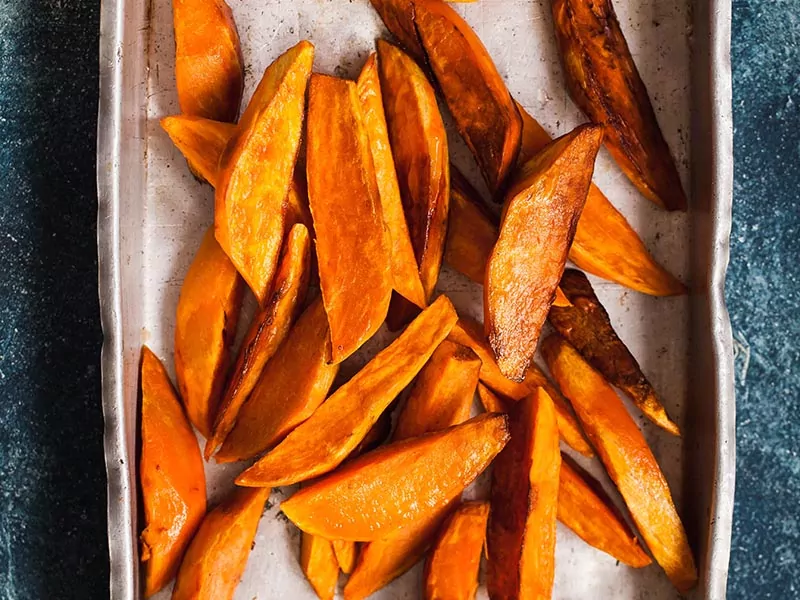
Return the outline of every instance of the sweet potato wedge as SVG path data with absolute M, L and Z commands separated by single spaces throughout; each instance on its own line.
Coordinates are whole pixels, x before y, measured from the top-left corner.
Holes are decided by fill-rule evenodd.
M 349 381 L 338 389 L 311 417 L 286 437 L 278 446 L 241 474 L 236 481 L 237 485 L 270 487 L 276 485 L 288 485 L 322 475 L 337 467 L 359 443 L 391 402 L 421 369 L 441 341 L 445 339 L 458 318 L 453 307 L 445 296 L 441 296 L 423 311 L 395 341 L 379 353 Z M 329 539 L 348 539 L 333 534 Z
M 396 531 L 433 513 L 456 497 L 487 467 L 509 440 L 506 415 L 484 414 L 462 424 L 437 432 L 395 443 L 367 454 L 297 492 L 282 504 L 283 513 L 302 530 L 315 535 L 355 541 L 369 541 L 384 538 Z
M 596 449 L 610 476 L 617 486 L 637 526 L 653 556 L 679 591 L 686 592 L 697 583 L 697 571 L 682 523 L 674 505 L 668 484 L 645 439 L 614 390 L 580 355 L 567 341 L 555 334 L 543 340 L 541 351 L 558 385 L 571 401 L 588 437 Z
M 686 210 L 687 202 L 676 166 L 659 126 L 645 86 L 633 60 L 610 0 L 599 0 L 591 3 L 575 0 L 551 0 L 556 36 L 570 94 L 575 102 L 593 122 L 606 126 L 606 146 L 623 171 L 644 196 L 658 205 L 669 210 Z
M 326 539 L 302 532 L 301 541 L 300 566 L 303 572 L 320 600 L 334 600 L 339 573 L 339 566 L 332 542 Z
M 523 165 L 508 192 L 499 237 L 487 264 L 484 289 L 485 330 L 501 371 L 509 380 L 522 381 L 535 353 L 541 329 L 555 294 L 592 177 L 595 158 L 603 136 L 602 126 L 583 125 L 553 142 L 533 159 Z
M 353 570 L 355 566 L 357 555 L 357 547 L 355 542 L 340 540 L 335 540 L 331 542 L 339 569 L 346 574 L 350 574 Z
M 265 366 L 254 389 L 240 410 L 234 427 L 229 434 L 216 457 L 217 462 L 230 462 L 244 460 L 257 455 L 277 443 L 296 427 L 308 419 L 323 402 L 339 370 L 338 365 L 328 365 L 328 324 L 322 301 L 318 298 L 303 312 L 274 356 Z
M 407 300 L 421 308 L 427 305 L 427 298 L 420 279 L 419 269 L 410 236 L 400 192 L 384 109 L 378 69 L 377 54 L 373 53 L 368 58 L 359 76 L 357 83 L 363 118 L 368 135 L 384 221 L 388 230 L 391 249 L 392 288 Z
M 518 402 L 510 414 L 511 441 L 499 455 L 493 467 L 490 516 L 487 537 L 487 588 L 491 598 L 550 598 L 554 581 L 556 529 L 559 477 L 561 459 L 553 401 L 541 387 L 532 395 Z
M 481 404 L 486 412 L 507 413 L 513 405 L 512 402 L 502 398 L 483 383 L 479 382 L 477 388 L 479 397 Z
M 309 280 L 310 238 L 306 226 L 297 223 L 289 233 L 284 245 L 283 257 L 267 302 L 254 318 L 243 342 L 217 414 L 212 437 L 206 444 L 205 455 L 206 461 L 217 451 L 233 428 L 240 409 L 256 385 L 264 367 L 275 354 L 288 334 L 293 322 L 304 302 Z
M 640 568 L 651 564 L 652 560 L 644 551 L 634 533 L 616 509 L 604 491 L 601 485 L 572 460 L 568 455 L 563 454 L 559 478 L 558 505 L 558 519 L 590 545 L 607 553 L 621 562 L 635 568 Z
M 183 559 L 172 594 L 172 600 L 231 600 L 243 573 L 252 548 L 259 521 L 270 493 L 268 488 L 256 489 L 237 489 L 217 507 L 207 514 L 194 537 Z
M 415 0 L 413 4 L 413 17 L 418 37 L 427 60 L 458 129 L 474 156 L 492 193 L 501 194 L 508 177 L 515 166 L 521 141 L 522 123 L 514 101 L 486 49 L 475 33 L 453 8 L 438 0 Z
M 308 42 L 302 41 L 287 51 L 268 67 L 250 101 L 234 134 L 222 154 L 215 192 L 215 236 L 262 305 L 266 300 L 277 265 L 285 226 L 284 204 L 291 184 L 304 120 L 306 86 L 314 58 L 314 47 Z
M 175 115 L 162 118 L 160 124 L 171 140 L 192 167 L 193 172 L 213 187 L 217 185 L 219 158 L 228 142 L 236 130 L 236 125 L 188 115 Z
M 141 535 L 141 557 L 144 573 L 144 596 L 150 597 L 160 590 L 175 576 L 185 551 L 206 510 L 205 475 L 197 441 L 163 365 L 147 347 L 143 347 L 141 363 L 141 449 L 139 471 L 145 527 Z
M 650 383 L 644 375 L 637 361 L 616 333 L 604 308 L 596 296 L 588 279 L 582 272 L 572 269 L 565 269 L 560 285 L 572 303 L 573 307 L 550 307 L 549 320 L 558 333 L 570 343 L 590 365 L 600 372 L 608 382 L 623 390 L 649 419 L 660 427 L 674 435 L 680 435 L 680 429 L 669 417 Z
M 468 502 L 458 507 L 444 525 L 426 561 L 424 579 L 424 596 L 426 600 L 474 600 L 477 589 L 480 561 L 486 538 L 487 521 L 489 516 L 489 502 Z
M 321 290 L 330 328 L 332 362 L 337 363 L 347 358 L 375 333 L 386 317 L 392 289 L 390 242 L 385 226 L 367 132 L 362 117 L 356 83 L 333 77 L 315 74 L 311 77 L 307 131 L 307 172 L 310 205 L 314 223 Z
M 373 7 L 378 13 L 387 28 L 391 32 L 401 45 L 419 64 L 423 64 L 425 60 L 425 54 L 418 36 L 413 18 L 414 7 L 412 0 L 370 0 Z
M 244 69 L 238 33 L 231 10 L 224 0 L 172 0 L 173 18 L 176 50 L 175 67 L 176 85 L 181 113 L 226 122 L 235 122 L 239 109 L 243 91 Z
M 229 350 L 235 335 L 240 310 L 243 291 L 243 282 L 233 265 L 215 239 L 212 227 L 206 234 L 183 282 L 177 307 L 174 346 L 174 357 L 177 383 L 188 417 L 192 423 L 206 438 L 210 437 L 229 362 Z

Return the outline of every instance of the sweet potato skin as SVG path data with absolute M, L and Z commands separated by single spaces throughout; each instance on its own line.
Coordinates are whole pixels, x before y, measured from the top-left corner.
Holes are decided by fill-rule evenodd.
M 141 449 L 139 469 L 145 527 L 141 534 L 141 559 L 144 564 L 144 596 L 150 597 L 160 590 L 175 576 L 185 551 L 206 510 L 205 475 L 197 441 L 163 365 L 145 345 L 142 350 L 141 375 L 142 408 L 141 419 Z
M 236 125 L 195 116 L 181 115 L 175 115 L 162 118 L 160 122 L 161 126 L 192 167 L 193 172 L 213 187 L 217 185 L 219 158 L 228 142 L 235 132 Z
M 508 193 L 499 237 L 487 264 L 484 288 L 484 320 L 487 336 L 501 371 L 506 377 L 515 381 L 522 381 L 535 353 L 540 331 L 555 294 L 592 177 L 595 158 L 603 136 L 602 126 L 583 125 L 552 143 L 533 159 L 521 167 L 516 179 Z
M 558 333 L 574 346 L 585 360 L 602 374 L 608 382 L 624 391 L 651 421 L 674 435 L 680 435 L 680 429 L 669 417 L 665 409 L 657 397 L 653 387 L 644 375 L 637 361 L 616 333 L 604 308 L 597 298 L 587 277 L 578 270 L 566 269 L 561 281 L 562 288 L 572 303 L 573 307 L 550 307 L 549 320 Z
M 215 239 L 212 228 L 206 234 L 183 282 L 177 308 L 174 347 L 174 355 L 177 383 L 188 417 L 192 423 L 206 438 L 210 437 L 228 366 L 229 352 L 235 333 L 240 310 L 243 291 L 243 282 L 237 271 Z
M 425 60 L 425 55 L 416 30 L 413 17 L 414 6 L 412 0 L 370 0 L 373 7 L 378 13 L 386 26 L 403 48 L 421 65 Z
M 339 564 L 331 541 L 302 532 L 301 543 L 300 564 L 304 574 L 316 593 L 320 600 L 333 600 L 335 594 L 339 573 Z
M 588 437 L 597 450 L 599 456 L 618 488 L 641 534 L 654 557 L 678 590 L 684 593 L 696 585 L 697 571 L 684 529 L 673 502 L 669 487 L 658 464 L 642 434 L 613 389 L 580 355 L 567 341 L 555 334 L 543 340 L 541 351 L 557 383 L 571 401 Z
M 686 210 L 687 202 L 676 166 L 660 129 L 647 92 L 629 50 L 610 0 L 601 0 L 590 3 L 573 0 L 551 0 L 555 31 L 569 91 L 573 99 L 592 121 L 606 126 L 606 146 L 623 171 L 644 196 L 667 210 Z

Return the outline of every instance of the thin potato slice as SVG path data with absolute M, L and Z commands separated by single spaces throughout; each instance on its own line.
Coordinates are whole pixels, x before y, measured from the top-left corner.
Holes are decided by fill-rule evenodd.
M 320 600 L 334 600 L 339 573 L 339 566 L 332 542 L 323 538 L 302 532 L 301 541 L 300 567 Z
M 183 155 L 191 166 L 194 173 L 215 188 L 217 184 L 219 160 L 225 147 L 236 130 L 236 125 L 193 116 L 181 115 L 175 115 L 161 119 L 160 124 L 171 140 Z

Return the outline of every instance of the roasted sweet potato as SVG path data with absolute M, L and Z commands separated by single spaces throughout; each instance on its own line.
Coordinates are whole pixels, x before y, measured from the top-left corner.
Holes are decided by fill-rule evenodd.
M 445 296 L 441 296 L 423 311 L 395 341 L 377 355 L 349 381 L 338 389 L 309 419 L 299 426 L 280 444 L 237 478 L 236 484 L 248 486 L 289 485 L 327 473 L 339 465 L 361 441 L 386 408 L 419 371 L 436 348 L 446 337 L 458 318 L 453 307 Z M 334 534 L 333 539 L 348 539 Z
M 462 424 L 437 432 L 395 443 L 367 454 L 299 491 L 281 505 L 285 515 L 302 530 L 315 535 L 355 541 L 369 541 L 383 538 L 433 513 L 457 496 L 487 467 L 509 439 L 506 415 L 484 414 Z
M 678 590 L 685 593 L 697 583 L 697 571 L 682 523 L 674 505 L 668 484 L 644 437 L 611 386 L 580 355 L 569 343 L 556 334 L 543 340 L 541 351 L 558 385 L 571 401 L 588 437 L 596 449 L 609 474 L 619 489 L 636 524 L 652 554 Z
M 266 364 L 254 389 L 240 410 L 235 424 L 216 457 L 217 462 L 228 462 L 244 460 L 255 456 L 277 443 L 296 427 L 310 417 L 324 400 L 339 370 L 338 365 L 331 365 L 327 363 L 328 345 L 328 323 L 322 303 L 319 298 L 302 313 L 273 358 Z
M 188 115 L 176 115 L 163 118 L 160 122 L 161 126 L 192 167 L 194 173 L 214 187 L 217 185 L 219 158 L 228 142 L 236 130 L 236 125 Z
M 362 117 L 356 83 L 333 77 L 315 74 L 311 77 L 307 131 L 307 169 L 309 197 L 317 242 L 316 246 L 322 295 L 330 327 L 332 362 L 337 363 L 347 358 L 375 333 L 385 319 L 391 295 L 392 284 L 390 244 L 384 221 L 367 132 Z
M 650 383 L 644 375 L 637 361 L 617 335 L 604 308 L 596 296 L 588 279 L 582 272 L 572 269 L 566 269 L 562 277 L 561 286 L 572 303 L 573 307 L 550 307 L 549 320 L 556 330 L 596 369 L 611 383 L 625 392 L 650 420 L 674 435 L 681 435 L 678 426 L 670 419 Z
M 518 402 L 510 414 L 511 441 L 496 459 L 493 469 L 490 514 L 487 538 L 487 588 L 491 598 L 550 598 L 554 581 L 556 529 L 560 462 L 558 433 L 552 400 L 541 387 L 532 395 Z
M 335 540 L 331 542 L 338 565 L 342 572 L 349 575 L 354 569 L 357 556 L 357 547 L 355 542 L 340 540 Z
M 484 384 L 479 382 L 477 388 L 479 397 L 481 404 L 486 412 L 507 413 L 513 404 L 509 401 L 503 399 Z
M 421 282 L 417 261 L 412 244 L 402 202 L 392 150 L 390 145 L 377 64 L 377 54 L 373 53 L 368 58 L 357 81 L 359 96 L 364 123 L 368 134 L 384 221 L 388 230 L 391 249 L 392 286 L 395 291 L 407 300 L 422 308 L 427 304 L 427 298 Z
M 606 146 L 623 171 L 643 195 L 660 206 L 669 210 L 686 210 L 687 202 L 676 166 L 659 126 L 645 86 L 641 79 L 626 42 L 610 0 L 598 0 L 590 3 L 582 0 L 551 0 L 556 36 L 570 94 L 575 102 L 593 122 L 606 126 Z
M 234 122 L 238 114 L 243 91 L 244 69 L 238 33 L 231 10 L 224 0 L 172 0 L 176 52 L 175 65 L 176 85 L 180 107 L 183 114 L 227 122 Z
M 425 60 L 425 55 L 418 36 L 413 18 L 414 7 L 412 0 L 370 0 L 373 7 L 378 13 L 387 28 L 391 32 L 401 45 L 418 63 L 423 64 Z
M 603 127 L 584 125 L 553 142 L 534 158 L 522 166 L 508 193 L 499 237 L 487 264 L 484 289 L 485 330 L 501 371 L 509 380 L 522 381 L 535 353 L 541 329 L 555 294 L 592 177 L 595 158 L 603 136 Z
M 175 576 L 185 550 L 206 512 L 205 478 L 202 459 L 196 439 L 166 372 L 160 361 L 147 347 L 143 347 L 141 369 L 142 412 L 141 417 L 141 451 L 139 469 L 145 527 L 141 535 L 141 559 L 144 564 L 144 596 L 150 597 L 161 589 Z
M 334 600 L 339 573 L 339 566 L 332 542 L 326 539 L 302 532 L 301 543 L 300 565 L 307 579 L 314 589 L 320 600 Z
M 262 305 L 266 300 L 277 265 L 285 226 L 284 204 L 291 185 L 304 120 L 305 92 L 314 57 L 314 47 L 308 42 L 302 41 L 282 55 L 267 68 L 243 115 L 240 123 L 221 156 L 215 196 L 215 236 Z
M 243 289 L 242 280 L 233 265 L 215 239 L 212 228 L 206 234 L 183 282 L 177 307 L 174 348 L 174 359 L 178 386 L 188 417 L 192 423 L 206 438 L 210 436 L 229 362 L 229 350 L 235 334 L 240 311 Z
M 469 502 L 461 505 L 448 519 L 441 531 L 426 561 L 424 580 L 424 596 L 426 600 L 474 600 L 478 585 L 478 577 L 481 555 L 485 543 L 489 506 L 488 502 Z
M 572 460 L 568 455 L 563 454 L 559 479 L 558 504 L 558 519 L 591 546 L 599 549 L 631 567 L 640 568 L 651 564 L 652 560 L 641 547 L 635 535 L 603 490 L 602 486 Z
M 172 600 L 231 600 L 243 573 L 252 548 L 259 521 L 270 493 L 269 489 L 239 489 L 234 490 L 230 496 L 205 516 L 183 559 L 172 594 Z

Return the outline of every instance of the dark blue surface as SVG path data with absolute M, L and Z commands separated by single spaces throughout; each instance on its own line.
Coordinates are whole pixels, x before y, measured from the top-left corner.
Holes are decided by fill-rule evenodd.
M 85 0 L 3 0 L 0 4 L 0 600 L 107 597 L 107 550 L 105 534 L 105 484 L 98 372 L 100 337 L 96 291 L 94 158 L 97 76 L 98 3 Z M 734 0 L 734 102 L 736 157 L 735 207 L 728 295 L 737 344 L 738 463 L 737 494 L 729 598 L 800 598 L 797 556 L 800 552 L 800 343 L 799 252 L 797 238 L 800 231 L 800 116 L 797 105 L 800 100 L 800 2 L 796 0 Z

